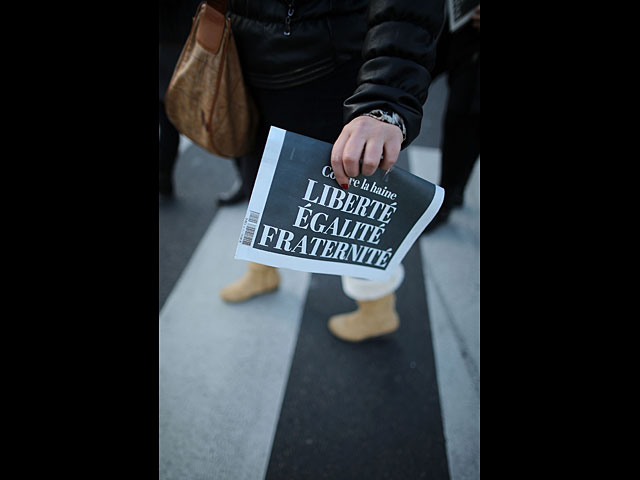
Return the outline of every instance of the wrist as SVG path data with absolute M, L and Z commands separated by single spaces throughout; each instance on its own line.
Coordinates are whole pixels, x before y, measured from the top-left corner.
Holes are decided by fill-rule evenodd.
M 370 112 L 362 114 L 362 116 L 368 116 L 377 120 L 396 126 L 401 130 L 403 139 L 402 138 L 403 143 L 406 139 L 406 130 L 403 119 L 400 115 L 395 112 L 391 111 L 386 111 L 379 109 L 375 109 Z

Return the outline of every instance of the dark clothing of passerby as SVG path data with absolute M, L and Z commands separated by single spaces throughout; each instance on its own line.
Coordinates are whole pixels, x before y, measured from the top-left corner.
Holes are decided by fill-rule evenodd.
M 443 122 L 443 133 L 441 145 L 441 175 L 439 183 L 445 190 L 445 198 L 442 206 L 437 215 L 427 228 L 426 232 L 432 231 L 447 220 L 453 208 L 461 206 L 464 200 L 464 191 L 476 162 L 480 154 L 480 32 L 469 22 L 458 30 L 452 33 L 447 26 L 438 43 L 436 67 L 434 71 L 434 77 L 446 72 L 449 91 L 447 104 Z
M 160 128 L 159 143 L 159 193 L 168 197 L 173 194 L 173 174 L 178 152 L 180 134 L 167 117 L 164 102 L 165 94 L 182 49 L 191 29 L 193 16 L 200 2 L 192 0 L 159 0 L 159 55 L 158 59 L 159 99 L 159 124 Z

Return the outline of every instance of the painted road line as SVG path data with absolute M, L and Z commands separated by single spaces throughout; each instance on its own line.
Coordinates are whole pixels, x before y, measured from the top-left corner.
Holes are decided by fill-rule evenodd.
M 309 273 L 281 270 L 281 288 L 276 292 L 236 305 L 224 304 L 217 292 L 230 281 L 240 277 L 246 270 L 246 263 L 232 260 L 247 205 L 239 205 L 219 210 L 166 302 L 160 314 L 160 479 L 205 478 L 264 479 L 286 384 L 310 277 Z

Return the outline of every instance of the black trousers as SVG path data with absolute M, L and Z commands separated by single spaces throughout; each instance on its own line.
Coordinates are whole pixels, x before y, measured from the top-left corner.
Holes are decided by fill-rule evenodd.
M 441 144 L 441 176 L 439 182 L 446 192 L 442 210 L 446 211 L 451 207 L 463 204 L 463 193 L 477 159 L 480 154 L 480 36 L 470 23 L 454 33 L 450 32 L 447 24 L 438 42 L 435 68 L 433 72 L 434 78 L 447 72 L 449 92 L 443 123 L 443 134 Z
M 252 153 L 239 158 L 244 189 L 248 197 L 252 192 L 270 126 L 274 126 L 333 144 L 340 134 L 344 125 L 343 108 L 343 101 L 354 93 L 357 85 L 356 78 L 360 63 L 354 62 L 341 65 L 330 74 L 305 84 L 281 90 L 251 89 L 252 95 L 260 112 L 261 120 L 257 141 Z
M 169 120 L 165 111 L 165 106 L 163 102 L 159 100 L 159 124 L 160 128 L 159 151 L 159 173 L 167 178 L 172 178 L 174 168 L 177 156 L 180 138 L 177 130 Z
M 449 74 L 448 82 L 449 86 L 449 96 L 443 124 L 443 135 L 441 147 L 441 174 L 440 185 L 446 190 L 445 201 L 446 206 L 462 205 L 463 201 L 463 193 L 477 159 L 480 154 L 480 114 L 479 97 L 480 67 L 478 59 L 477 63 L 471 61 L 462 68 Z

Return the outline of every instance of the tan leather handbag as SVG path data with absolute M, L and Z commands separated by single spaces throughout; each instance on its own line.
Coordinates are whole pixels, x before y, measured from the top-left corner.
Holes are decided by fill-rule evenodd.
M 226 15 L 226 1 L 208 1 L 200 4 L 193 20 L 192 28 L 172 76 L 165 98 L 165 106 L 167 115 L 178 131 L 209 152 L 222 157 L 232 158 L 248 153 L 253 146 L 258 124 L 258 111 L 244 83 L 241 67 L 232 33 L 230 20 Z

